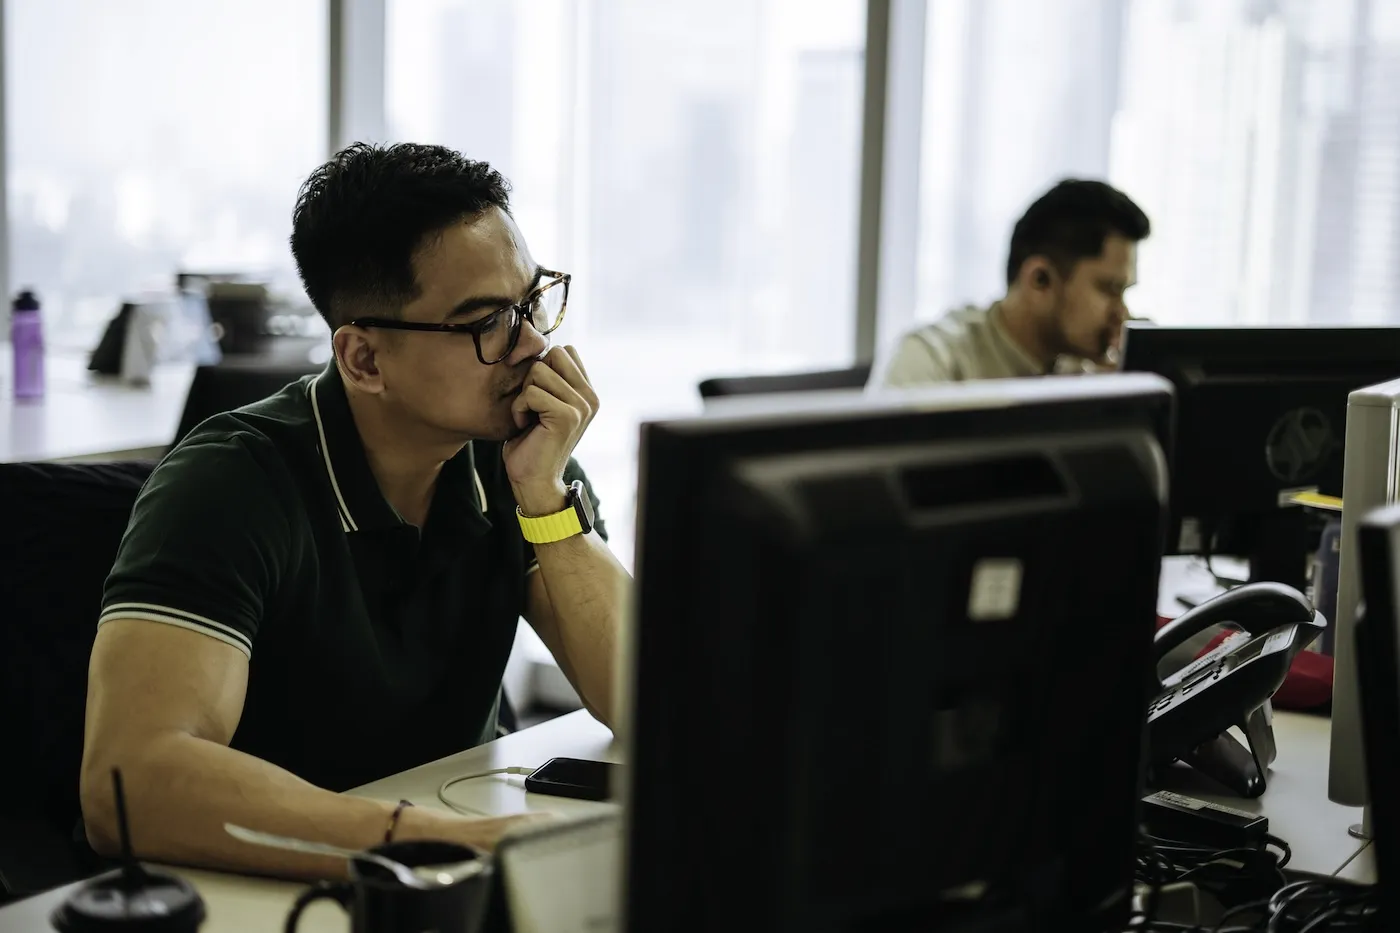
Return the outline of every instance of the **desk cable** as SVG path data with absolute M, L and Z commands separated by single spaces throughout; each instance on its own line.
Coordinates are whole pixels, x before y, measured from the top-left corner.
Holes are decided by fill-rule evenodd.
M 463 815 L 486 817 L 493 817 L 498 815 L 468 807 L 453 801 L 447 796 L 448 789 L 456 784 L 481 778 L 502 775 L 527 776 L 533 773 L 537 768 L 516 766 L 487 770 L 448 778 L 438 787 L 437 796 L 439 801 L 452 810 Z
M 1366 930 L 1375 922 L 1376 900 L 1373 890 L 1337 880 L 1312 880 L 1289 883 L 1281 872 L 1292 856 L 1286 841 L 1269 834 L 1255 847 L 1218 850 L 1141 834 L 1138 845 L 1136 880 L 1147 886 L 1144 904 L 1128 928 L 1137 931 L 1176 931 L 1183 933 L 1306 933 L 1324 930 Z M 1158 917 L 1159 901 L 1167 889 L 1188 883 L 1215 900 L 1223 911 L 1214 922 L 1172 922 Z

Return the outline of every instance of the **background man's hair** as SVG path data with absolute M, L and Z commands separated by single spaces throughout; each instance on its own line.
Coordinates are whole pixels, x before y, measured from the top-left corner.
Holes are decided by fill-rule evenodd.
M 1150 235 L 1149 218 L 1126 194 L 1101 181 L 1067 179 L 1060 182 L 1034 202 L 1017 222 L 1012 233 L 1007 266 L 1007 285 L 1014 282 L 1026 260 L 1036 255 L 1046 257 L 1063 277 L 1070 277 L 1075 264 L 1081 260 L 1101 255 L 1106 237 L 1113 232 L 1137 243 Z
M 294 210 L 291 249 L 308 297 L 333 330 L 355 317 L 366 315 L 393 316 L 419 293 L 412 265 L 413 255 L 435 234 L 494 207 L 509 211 L 509 182 L 485 162 L 471 160 L 446 147 L 405 143 L 383 146 L 359 142 L 345 148 L 313 172 L 301 187 Z

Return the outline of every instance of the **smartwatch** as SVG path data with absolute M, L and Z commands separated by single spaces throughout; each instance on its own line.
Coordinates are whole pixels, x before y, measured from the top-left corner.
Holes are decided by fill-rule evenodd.
M 518 505 L 516 510 L 523 537 L 532 544 L 545 544 L 560 541 L 576 535 L 589 533 L 593 530 L 594 514 L 591 501 L 582 481 L 576 479 L 568 488 L 566 495 L 566 505 L 563 510 L 548 515 L 533 517 L 525 516 Z

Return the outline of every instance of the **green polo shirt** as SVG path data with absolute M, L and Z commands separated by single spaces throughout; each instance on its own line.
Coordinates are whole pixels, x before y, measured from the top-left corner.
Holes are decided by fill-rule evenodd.
M 423 529 L 405 523 L 382 495 L 369 466 L 338 372 L 333 363 L 321 375 L 301 379 L 268 399 L 206 421 L 187 436 L 155 470 L 138 499 L 106 587 L 99 625 L 114 618 L 134 618 L 177 626 L 220 640 L 250 657 L 245 707 L 231 745 L 332 790 L 343 790 L 462 750 L 494 737 L 501 681 L 535 561 L 521 535 L 499 443 L 472 442 L 444 466 Z M 572 460 L 566 479 L 587 479 Z

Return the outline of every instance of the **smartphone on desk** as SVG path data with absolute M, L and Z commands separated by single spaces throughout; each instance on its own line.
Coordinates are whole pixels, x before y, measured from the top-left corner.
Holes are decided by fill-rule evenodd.
M 607 762 L 567 758 L 552 758 L 525 778 L 525 789 L 529 792 L 580 799 L 602 801 L 610 799 L 615 776 L 620 766 Z

